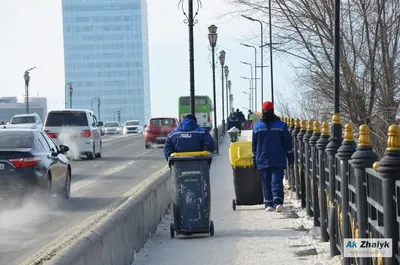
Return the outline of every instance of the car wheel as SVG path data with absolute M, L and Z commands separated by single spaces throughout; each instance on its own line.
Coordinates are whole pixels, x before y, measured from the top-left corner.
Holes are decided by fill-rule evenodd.
M 150 149 L 151 147 L 151 146 L 146 140 L 145 143 L 145 147 L 146 149 Z
M 90 160 L 93 160 L 96 156 L 95 150 L 95 146 L 93 143 L 93 148 L 92 152 L 87 154 L 87 158 Z
M 102 156 L 102 142 L 100 142 L 100 152 L 96 154 L 96 158 L 101 158 Z
M 61 193 L 60 192 L 61 197 L 65 199 L 69 199 L 70 198 L 71 186 L 71 172 L 68 168 L 66 175 L 66 177 L 65 181 L 64 186 Z

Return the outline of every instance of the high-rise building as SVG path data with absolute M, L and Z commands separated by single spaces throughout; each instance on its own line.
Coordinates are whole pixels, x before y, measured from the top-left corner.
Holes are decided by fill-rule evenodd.
M 67 83 L 72 82 L 73 89 L 72 96 L 72 108 L 92 109 L 97 113 L 97 97 L 100 97 L 100 115 L 99 120 L 104 121 L 117 120 L 117 111 L 121 112 L 121 122 L 133 119 L 138 120 L 142 123 L 147 123 L 151 113 L 150 98 L 149 71 L 148 26 L 147 5 L 146 0 L 62 0 L 64 41 L 65 79 Z M 69 86 L 65 85 L 65 107 L 70 108 Z

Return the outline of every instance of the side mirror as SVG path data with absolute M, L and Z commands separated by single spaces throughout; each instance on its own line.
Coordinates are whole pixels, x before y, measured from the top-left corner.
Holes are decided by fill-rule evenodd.
M 60 145 L 60 153 L 64 154 L 68 152 L 70 150 L 68 146 L 62 145 Z

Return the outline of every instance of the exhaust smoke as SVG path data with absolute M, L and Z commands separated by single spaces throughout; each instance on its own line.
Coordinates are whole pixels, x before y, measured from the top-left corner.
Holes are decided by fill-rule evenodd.
M 64 145 L 68 146 L 70 150 L 69 151 L 66 155 L 66 156 L 76 160 L 80 159 L 80 155 L 81 151 L 78 144 L 77 143 L 76 139 L 80 137 L 80 131 L 73 129 L 72 128 L 67 126 L 68 127 L 62 127 L 62 129 L 58 137 L 58 138 L 63 146 Z

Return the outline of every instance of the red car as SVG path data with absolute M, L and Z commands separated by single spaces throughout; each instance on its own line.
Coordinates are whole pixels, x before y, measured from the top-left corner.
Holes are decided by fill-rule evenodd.
M 165 141 L 168 134 L 176 128 L 179 124 L 178 120 L 176 118 L 164 117 L 160 117 L 156 118 L 151 118 L 149 121 L 145 131 L 145 146 L 148 150 L 149 147 L 150 149 L 153 144 L 165 144 Z

